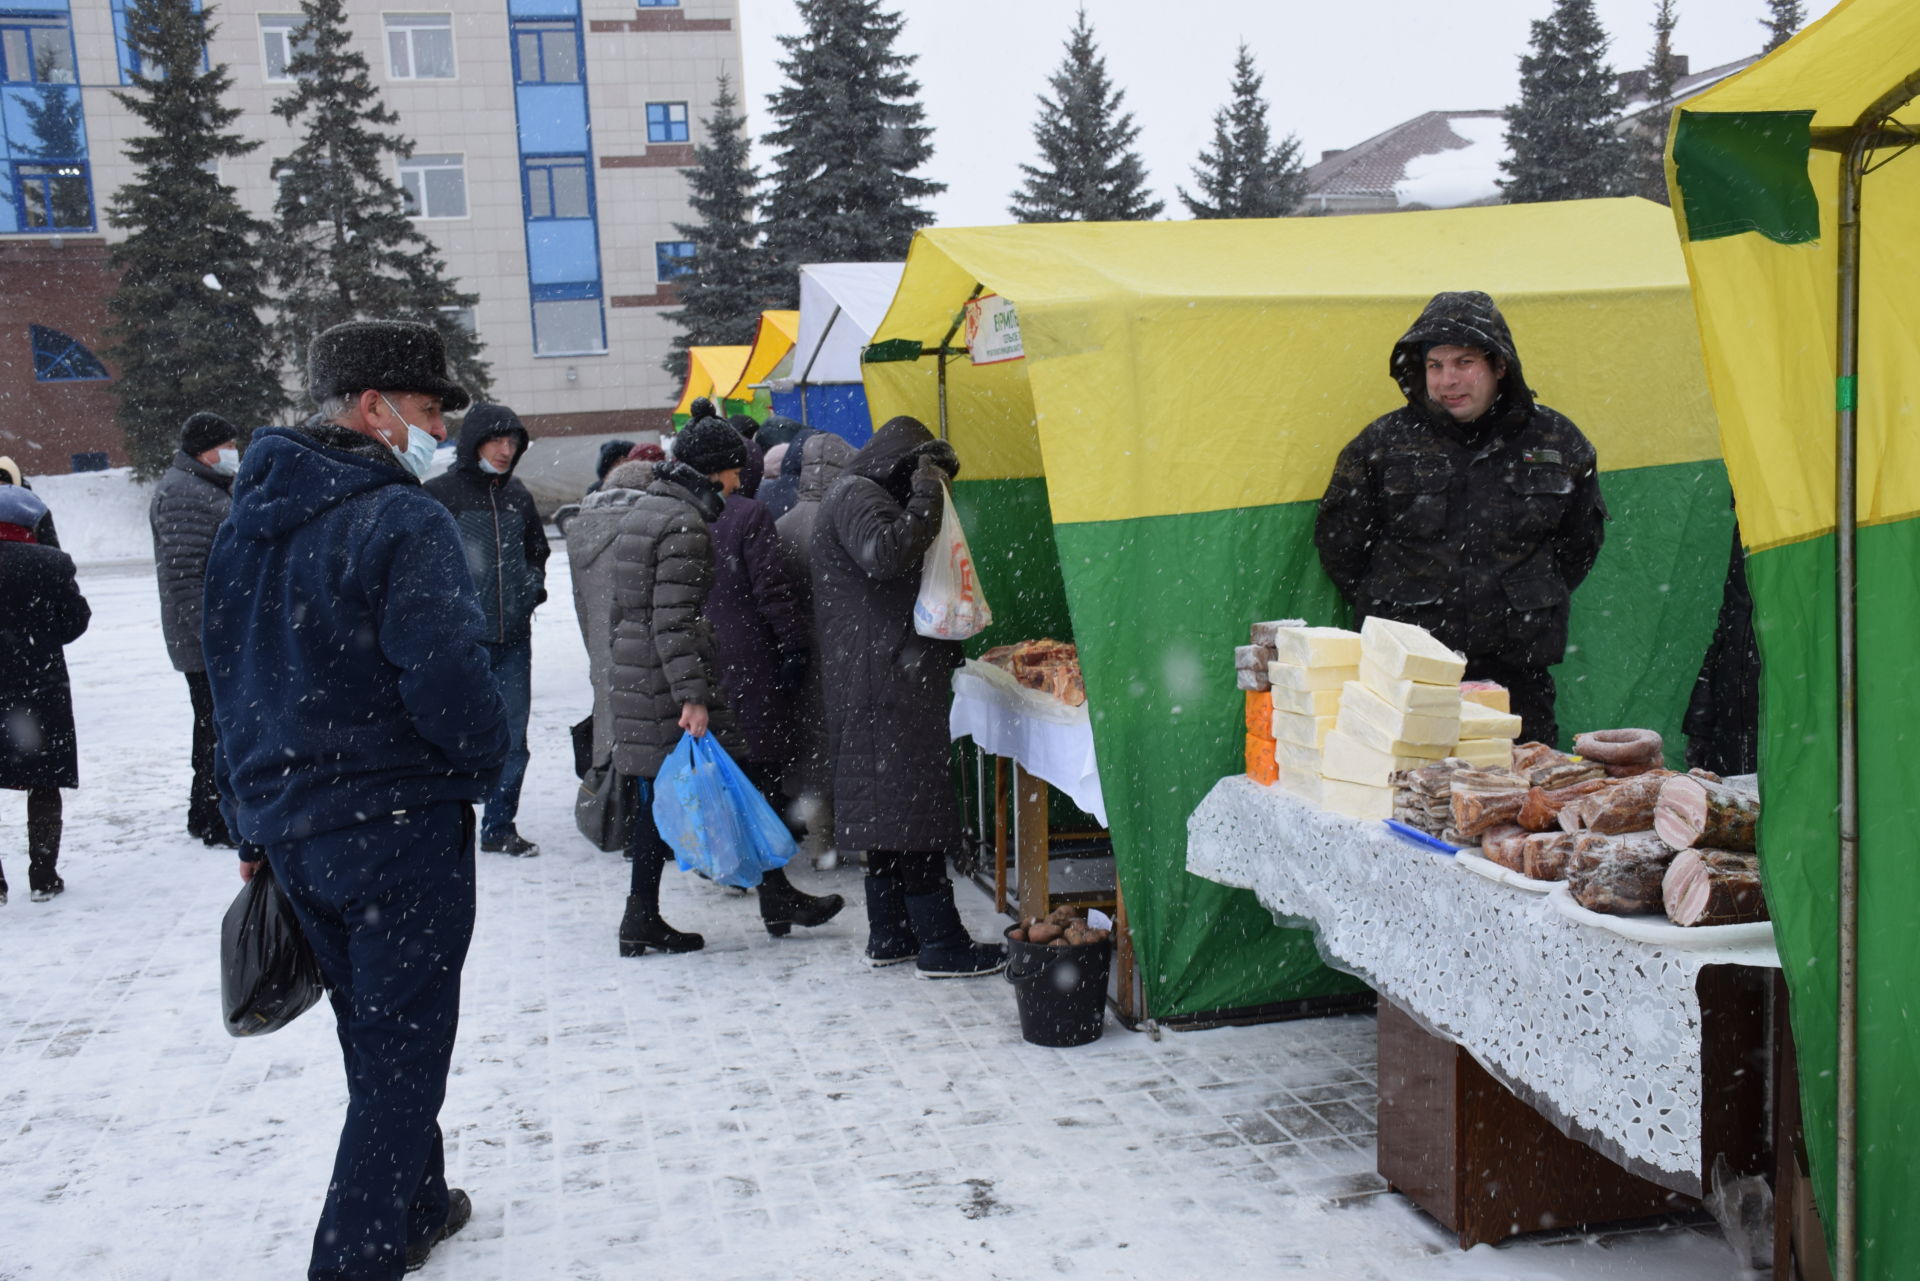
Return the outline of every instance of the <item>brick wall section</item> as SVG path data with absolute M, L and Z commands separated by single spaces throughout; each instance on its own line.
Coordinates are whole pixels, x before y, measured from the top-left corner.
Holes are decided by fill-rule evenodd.
M 671 408 L 636 408 L 621 410 L 549 415 L 531 414 L 520 416 L 532 437 L 614 434 L 644 437 L 673 430 Z
M 677 9 L 639 11 L 634 18 L 623 20 L 591 20 L 588 24 L 589 31 L 596 33 L 630 32 L 637 33 L 669 32 L 706 32 L 729 31 L 732 27 L 731 19 L 690 19 Z
M 84 344 L 112 368 L 106 354 L 109 299 L 115 284 L 103 238 L 71 237 L 0 241 L 0 452 L 11 456 L 30 474 L 68 473 L 73 453 L 106 451 L 116 466 L 127 462 L 122 433 L 113 420 L 116 406 L 111 381 L 42 382 L 35 379 L 29 325 L 38 324 L 63 332 Z
M 674 283 L 662 283 L 652 294 L 622 295 L 613 295 L 608 300 L 610 307 L 621 308 L 676 306 L 681 302 L 679 286 Z
M 633 168 L 685 168 L 695 165 L 695 147 L 691 144 L 662 144 L 648 146 L 643 153 L 638 155 L 604 155 L 600 157 L 600 166 L 604 169 Z

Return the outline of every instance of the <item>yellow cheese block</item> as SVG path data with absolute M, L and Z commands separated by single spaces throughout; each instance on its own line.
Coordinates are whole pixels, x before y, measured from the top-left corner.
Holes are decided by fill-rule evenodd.
M 1494 682 L 1484 681 L 1464 681 L 1461 687 L 1463 701 L 1475 703 L 1503 712 L 1511 712 L 1510 695 L 1507 688 Z
M 1361 632 L 1363 657 L 1370 658 L 1386 677 L 1432 684 L 1457 686 L 1464 676 L 1465 660 L 1420 627 L 1375 616 L 1366 619 Z
M 1340 695 L 1338 686 L 1315 690 L 1286 690 L 1275 688 L 1271 690 L 1272 709 L 1276 712 L 1286 712 L 1308 716 L 1333 716 L 1337 713 Z
M 1433 763 L 1430 758 L 1382 752 L 1342 732 L 1337 730 L 1328 735 L 1322 749 L 1321 773 L 1324 777 L 1359 784 L 1386 786 L 1394 772 L 1419 768 Z
M 1293 664 L 1276 662 L 1269 666 L 1269 682 L 1274 689 L 1295 692 L 1312 692 L 1327 689 L 1337 690 L 1348 681 L 1358 679 L 1358 665 L 1339 667 L 1309 667 Z
M 1462 696 L 1459 686 L 1437 685 L 1391 677 L 1370 659 L 1363 659 L 1359 666 L 1359 682 L 1397 709 L 1425 715 L 1460 715 Z
M 1466 761 L 1479 768 L 1488 768 L 1492 767 L 1511 768 L 1513 757 L 1513 743 L 1509 738 L 1463 739 L 1456 744 L 1450 755 Z
M 1322 755 L 1318 748 L 1290 742 L 1276 741 L 1274 751 L 1276 763 L 1283 770 L 1318 774 Z
M 1320 808 L 1361 820 L 1377 820 L 1391 818 L 1393 811 L 1393 788 L 1385 786 L 1372 786 L 1328 778 L 1322 778 Z
M 1335 716 L 1307 716 L 1286 712 L 1275 712 L 1271 719 L 1272 737 L 1277 741 L 1312 747 L 1318 749 L 1323 747 L 1326 737 L 1334 728 Z
M 1463 703 L 1460 708 L 1460 736 L 1464 739 L 1516 739 L 1521 731 L 1521 717 L 1476 703 Z
M 1391 743 L 1407 743 L 1427 748 L 1449 748 L 1460 736 L 1460 715 L 1457 707 L 1449 714 L 1424 714 L 1405 711 L 1395 707 L 1358 681 L 1343 685 L 1337 728 L 1356 735 L 1363 725 L 1377 732 L 1364 740 L 1384 750 L 1399 752 Z
M 1319 773 L 1282 769 L 1279 774 L 1278 785 L 1284 791 L 1316 807 L 1321 806 L 1323 781 Z
M 1359 633 L 1331 627 L 1278 628 L 1274 634 L 1275 661 L 1305 667 L 1354 667 L 1360 662 L 1361 646 Z

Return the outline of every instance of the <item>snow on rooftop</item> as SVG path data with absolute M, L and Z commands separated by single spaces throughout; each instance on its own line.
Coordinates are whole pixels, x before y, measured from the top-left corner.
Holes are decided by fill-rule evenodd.
M 1505 120 L 1498 116 L 1453 116 L 1448 121 L 1448 128 L 1465 142 L 1465 147 L 1412 157 L 1406 163 L 1401 180 L 1393 186 L 1397 203 L 1403 207 L 1417 205 L 1432 208 L 1452 208 L 1471 204 L 1498 196 L 1499 163 L 1506 153 Z

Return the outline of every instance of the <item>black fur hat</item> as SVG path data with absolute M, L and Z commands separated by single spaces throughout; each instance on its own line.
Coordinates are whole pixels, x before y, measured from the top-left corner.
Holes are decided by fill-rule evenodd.
M 239 433 L 233 424 L 218 414 L 210 411 L 200 411 L 191 415 L 182 426 L 180 449 L 187 454 L 196 456 L 208 450 L 237 440 Z
M 365 390 L 412 392 L 440 397 L 445 412 L 457 412 L 471 403 L 469 393 L 449 377 L 444 343 L 439 332 L 429 325 L 399 321 L 352 321 L 331 327 L 313 340 L 308 357 L 308 394 L 318 404 L 333 396 L 356 394 Z

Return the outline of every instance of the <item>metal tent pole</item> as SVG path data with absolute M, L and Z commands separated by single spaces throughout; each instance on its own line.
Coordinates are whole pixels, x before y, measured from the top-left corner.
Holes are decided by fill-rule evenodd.
M 798 381 L 798 387 L 800 394 L 801 421 L 803 426 L 810 426 L 809 406 L 807 390 L 811 372 L 842 310 L 842 306 L 837 302 Z
M 939 438 L 946 441 L 949 437 L 947 361 L 952 340 L 964 322 L 966 309 L 964 304 L 943 337 L 937 350 L 937 402 Z M 968 298 L 969 304 L 983 292 L 983 284 L 976 282 Z

